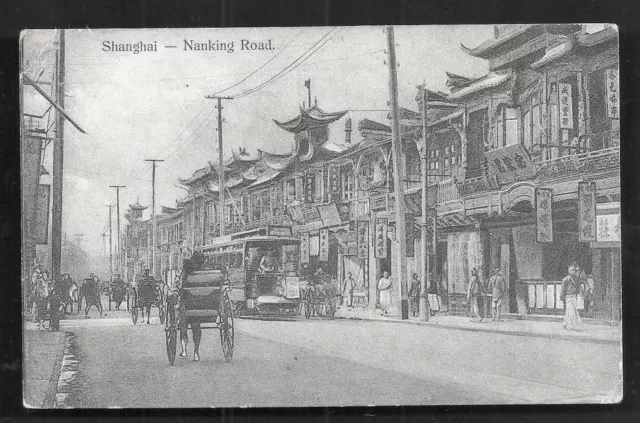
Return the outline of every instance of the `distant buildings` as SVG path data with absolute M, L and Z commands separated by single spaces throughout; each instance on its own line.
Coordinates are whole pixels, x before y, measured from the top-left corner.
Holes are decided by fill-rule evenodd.
M 158 219 L 158 247 L 155 274 L 167 280 L 181 270 L 182 257 L 211 244 L 219 234 L 218 193 L 225 189 L 225 234 L 285 226 L 309 245 L 308 273 L 321 267 L 341 282 L 349 271 L 356 281 L 356 304 L 374 309 L 377 299 L 376 282 L 384 270 L 393 271 L 397 253 L 393 187 L 396 182 L 404 186 L 408 226 L 408 274 L 419 273 L 422 253 L 418 225 L 421 219 L 421 160 L 426 160 L 428 179 L 428 205 L 437 215 L 429 291 L 439 293 L 446 313 L 467 313 L 466 292 L 472 268 L 477 268 L 484 283 L 498 266 L 508 281 L 508 301 L 503 302 L 503 312 L 560 314 L 563 306 L 559 298 L 559 285 L 570 263 L 576 261 L 595 278 L 593 305 L 586 300 L 587 315 L 616 321 L 620 319 L 620 218 L 618 56 L 617 33 L 611 27 L 589 35 L 581 25 L 496 25 L 495 37 L 466 52 L 489 61 L 490 73 L 475 79 L 448 72 L 448 93 L 427 90 L 427 151 L 423 153 L 422 118 L 423 90 L 416 92 L 417 113 L 403 108 L 400 121 L 407 173 L 404 181 L 393 181 L 390 126 L 342 111 L 325 111 L 316 105 L 283 122 L 274 121 L 291 138 L 291 152 L 280 155 L 241 146 L 225 164 L 226 187 L 218 187 L 217 166 L 210 163 L 179 182 L 189 189 L 175 209 L 163 207 Z M 141 205 L 131 205 L 125 243 L 129 276 L 150 265 L 150 223 L 141 219 Z

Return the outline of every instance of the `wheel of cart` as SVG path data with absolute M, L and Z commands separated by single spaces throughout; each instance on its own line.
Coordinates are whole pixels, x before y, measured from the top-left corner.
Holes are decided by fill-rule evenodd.
M 219 311 L 220 311 L 219 322 L 221 344 L 225 360 L 228 364 L 232 359 L 234 348 L 234 331 L 233 310 L 229 295 L 229 290 L 225 289 L 221 297 Z
M 165 322 L 165 334 L 167 355 L 170 365 L 173 365 L 176 357 L 177 341 L 177 333 L 178 317 L 176 312 L 176 308 L 178 299 L 178 292 L 168 295 L 166 299 L 167 305 L 167 314 Z
M 137 289 L 133 288 L 131 294 L 129 297 L 129 308 L 131 311 L 131 315 L 133 324 L 136 325 L 138 320 L 139 310 L 138 298 Z

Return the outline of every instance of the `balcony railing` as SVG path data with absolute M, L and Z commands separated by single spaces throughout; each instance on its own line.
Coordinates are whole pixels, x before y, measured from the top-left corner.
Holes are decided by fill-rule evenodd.
M 452 178 L 447 180 L 441 181 L 437 183 L 437 203 L 442 204 L 454 201 L 460 200 L 460 195 L 457 187 Z

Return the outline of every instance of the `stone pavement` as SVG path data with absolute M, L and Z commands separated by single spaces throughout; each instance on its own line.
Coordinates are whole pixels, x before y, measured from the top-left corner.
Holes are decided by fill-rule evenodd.
M 472 321 L 467 317 L 440 315 L 432 316 L 428 322 L 419 321 L 417 317 L 411 317 L 407 320 L 401 320 L 397 315 L 381 316 L 381 310 L 372 311 L 364 309 L 355 309 L 349 310 L 342 306 L 337 309 L 336 318 L 360 320 L 371 320 L 402 324 L 424 325 L 432 327 L 479 332 L 489 332 L 521 336 L 529 336 L 570 340 L 580 342 L 589 342 L 609 344 L 622 344 L 622 331 L 620 326 L 614 326 L 595 324 L 586 324 L 587 318 L 576 332 L 563 329 L 561 320 L 552 321 L 526 320 L 526 316 L 522 319 L 507 319 L 495 322 L 490 320 Z
M 46 330 L 39 331 L 36 324 L 28 322 L 23 333 L 23 403 L 26 408 L 53 408 L 53 403 L 55 396 L 63 353 L 64 352 L 65 332 L 50 332 Z

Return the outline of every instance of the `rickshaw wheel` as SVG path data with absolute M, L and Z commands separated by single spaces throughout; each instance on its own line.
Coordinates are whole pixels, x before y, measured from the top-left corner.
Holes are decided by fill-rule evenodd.
M 139 310 L 138 312 L 138 302 L 137 293 L 134 289 L 132 296 L 132 303 L 131 307 L 132 321 L 135 326 L 137 323 Z
M 225 360 L 228 364 L 232 360 L 234 347 L 234 332 L 233 311 L 227 290 L 222 295 L 220 303 L 220 330 L 221 344 Z
M 176 355 L 177 343 L 177 331 L 175 327 L 168 327 L 170 328 L 165 328 L 166 340 L 167 355 L 170 365 L 173 365 L 175 360 Z

